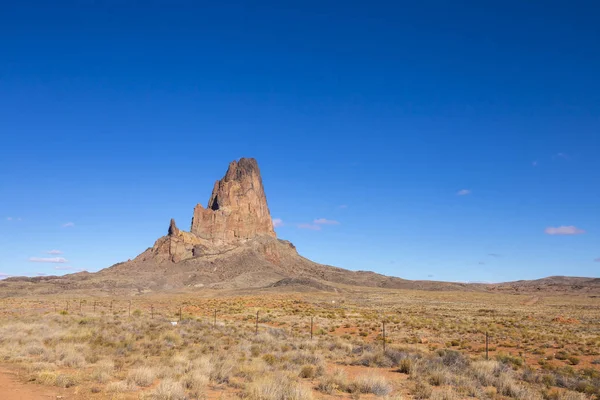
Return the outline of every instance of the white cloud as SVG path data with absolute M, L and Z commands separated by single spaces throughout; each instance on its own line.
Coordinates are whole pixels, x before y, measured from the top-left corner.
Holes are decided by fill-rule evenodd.
M 284 226 L 284 223 L 282 219 L 278 218 L 274 218 L 273 221 L 273 225 L 275 228 L 279 227 Z
M 469 195 L 471 192 L 471 190 L 467 189 L 461 189 L 463 190 L 459 190 L 456 194 L 459 196 Z
M 319 225 L 338 225 L 339 223 L 338 221 L 325 219 L 325 218 L 314 219 L 313 223 Z
M 56 255 L 63 254 L 63 252 L 59 250 L 51 250 L 47 252 L 47 254 Z
M 567 160 L 570 159 L 570 156 L 566 154 L 561 152 L 562 153 L 557 153 L 554 157 L 554 158 L 558 158 Z
M 61 226 L 64 228 L 74 227 L 76 225 L 72 222 L 68 222 L 66 223 L 65 223 Z
M 4 273 L 0 273 L 0 280 L 3 279 L 7 278 L 12 276 L 12 275 Z
M 8 222 L 9 221 L 12 221 L 14 219 L 11 217 L 7 217 Z
M 548 227 L 545 229 L 545 233 L 551 235 L 574 235 L 581 234 L 585 233 L 585 231 L 574 226 L 561 226 L 557 227 Z
M 303 223 L 305 224 L 299 224 L 298 227 L 300 229 L 316 230 L 321 230 L 321 227 L 318 225 L 309 224 Z
M 64 263 L 68 262 L 68 260 L 64 258 L 60 257 L 52 257 L 46 258 L 34 257 L 30 257 L 29 260 L 31 262 L 53 263 Z

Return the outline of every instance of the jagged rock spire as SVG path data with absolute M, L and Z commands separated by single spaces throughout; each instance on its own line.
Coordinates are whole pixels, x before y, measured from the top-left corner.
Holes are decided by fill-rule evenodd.
M 175 220 L 172 218 L 170 221 L 170 223 L 168 231 L 168 235 L 171 236 L 176 236 L 179 234 L 179 230 L 176 225 Z
M 224 178 L 216 182 L 206 209 L 199 204 L 195 207 L 191 230 L 194 235 L 218 245 L 229 244 L 263 235 L 274 237 L 276 236 L 268 207 L 261 176 L 257 161 L 252 158 L 241 158 L 240 160 L 231 162 Z

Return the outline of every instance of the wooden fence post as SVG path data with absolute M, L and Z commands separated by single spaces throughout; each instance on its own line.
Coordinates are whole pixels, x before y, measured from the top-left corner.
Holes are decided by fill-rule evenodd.
M 486 360 L 490 359 L 489 358 L 489 336 L 487 331 L 486 330 L 485 337 L 485 346 Z
M 258 327 L 259 315 L 259 311 L 257 311 L 256 316 L 255 334 L 256 336 L 258 333 Z
M 386 348 L 386 335 L 385 324 L 385 320 L 383 320 L 383 350 L 385 354 Z
M 312 341 L 313 338 L 313 316 L 311 316 L 310 332 L 310 337 Z

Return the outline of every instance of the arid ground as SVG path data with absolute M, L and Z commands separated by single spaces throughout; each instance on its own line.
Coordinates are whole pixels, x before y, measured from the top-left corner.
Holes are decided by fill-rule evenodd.
M 508 294 L 476 292 L 349 288 L 339 292 L 286 292 L 274 288 L 251 291 L 197 291 L 127 297 L 57 296 L 8 298 L 0 300 L 0 376 L 2 399 L 38 399 L 53 398 L 76 399 L 319 399 L 369 398 L 410 399 L 598 399 L 600 395 L 600 300 L 597 296 L 542 293 Z M 490 340 L 486 357 L 486 331 Z

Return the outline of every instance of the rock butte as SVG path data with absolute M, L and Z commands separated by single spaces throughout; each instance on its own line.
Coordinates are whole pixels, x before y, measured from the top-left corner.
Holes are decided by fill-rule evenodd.
M 203 255 L 217 254 L 240 245 L 248 240 L 263 236 L 276 237 L 257 161 L 252 158 L 241 158 L 240 160 L 231 162 L 223 179 L 216 181 L 206 209 L 198 203 L 194 210 L 190 232 L 180 230 L 172 218 L 169 226 L 168 235 L 157 240 L 152 249 L 154 256 L 167 259 L 176 262 Z

